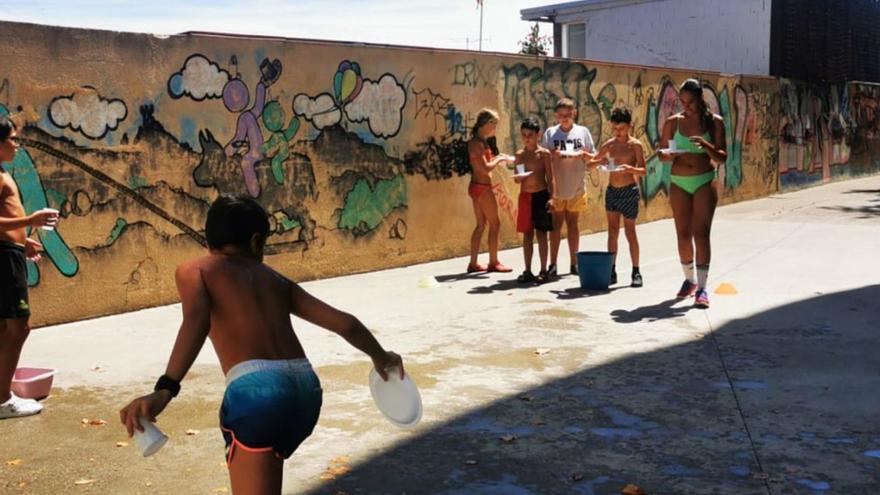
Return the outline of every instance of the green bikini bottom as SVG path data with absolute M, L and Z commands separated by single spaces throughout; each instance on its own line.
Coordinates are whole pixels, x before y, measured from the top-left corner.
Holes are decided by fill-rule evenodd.
M 715 170 L 702 174 L 691 176 L 671 175 L 671 183 L 677 186 L 689 194 L 692 195 L 703 186 L 712 182 L 716 176 L 716 172 Z

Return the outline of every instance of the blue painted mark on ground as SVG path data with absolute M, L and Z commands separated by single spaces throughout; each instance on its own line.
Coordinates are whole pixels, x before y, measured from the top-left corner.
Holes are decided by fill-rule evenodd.
M 732 382 L 733 388 L 740 390 L 761 390 L 768 389 L 769 385 L 765 382 L 745 380 L 737 380 Z M 727 382 L 714 382 L 713 387 L 720 389 L 726 389 L 730 388 L 731 384 Z
M 734 431 L 729 433 L 729 438 L 736 441 L 743 441 L 747 439 L 748 438 L 746 434 L 744 432 L 740 431 Z
M 618 438 L 632 438 L 640 436 L 641 432 L 637 430 L 624 428 L 591 428 L 589 432 L 602 437 L 611 439 Z
M 874 458 L 876 458 L 880 459 L 880 450 L 871 450 L 863 452 L 863 455 Z
M 741 451 L 736 453 L 734 457 L 739 460 L 748 460 L 752 459 L 753 455 L 751 452 L 743 451 Z
M 677 464 L 665 466 L 661 469 L 662 474 L 669 476 L 692 477 L 697 477 L 702 475 L 703 471 L 699 469 Z
M 816 481 L 804 478 L 796 480 L 796 482 L 801 485 L 805 486 L 815 491 L 826 491 L 831 489 L 830 483 L 823 481 Z
M 511 475 L 503 475 L 500 481 L 484 482 L 474 483 L 458 489 L 442 492 L 445 495 L 531 495 L 535 492 L 516 484 L 517 477 Z
M 733 384 L 736 388 L 743 390 L 761 390 L 769 388 L 768 384 L 763 382 L 753 381 L 734 381 Z
M 613 480 L 607 476 L 600 476 L 592 480 L 576 484 L 576 485 L 572 487 L 572 492 L 576 493 L 580 495 L 596 495 L 595 489 L 597 488 L 597 485 L 602 485 Z
M 770 433 L 763 435 L 759 439 L 763 442 L 777 442 L 781 440 L 781 438 L 777 435 Z
M 499 435 L 512 434 L 521 437 L 529 436 L 535 434 L 535 428 L 528 426 L 508 426 L 501 424 L 490 418 L 477 416 L 469 419 L 465 424 L 452 426 L 451 429 L 459 431 L 469 431 L 486 432 Z
M 751 472 L 749 468 L 744 466 L 734 466 L 729 469 L 729 472 L 735 476 L 744 477 L 748 476 Z
M 452 469 L 446 477 L 446 481 L 451 482 L 457 482 L 461 480 L 465 475 L 465 471 L 458 469 Z
M 802 439 L 807 441 L 811 441 L 815 440 L 817 436 L 815 432 L 799 432 L 798 434 L 801 438 Z
M 610 406 L 601 407 L 601 410 L 611 421 L 617 428 L 600 427 L 590 429 L 590 433 L 606 438 L 633 438 L 639 436 L 645 432 L 653 434 L 661 433 L 665 431 L 660 425 L 654 422 L 645 420 L 616 407 Z
M 844 437 L 832 437 L 834 438 L 830 438 L 826 441 L 829 443 L 836 444 L 855 444 L 856 440 L 852 438 Z
M 601 411 L 609 417 L 616 426 L 634 427 L 642 430 L 656 428 L 660 426 L 657 423 L 649 421 L 628 413 L 618 408 L 611 406 L 601 408 Z

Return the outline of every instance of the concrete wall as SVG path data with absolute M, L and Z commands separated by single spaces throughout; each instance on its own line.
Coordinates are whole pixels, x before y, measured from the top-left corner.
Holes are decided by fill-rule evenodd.
M 555 100 L 566 95 L 579 101 L 580 119 L 600 140 L 610 136 L 609 111 L 618 104 L 633 109 L 637 134 L 653 156 L 662 120 L 677 109 L 676 86 L 696 74 L 706 81 L 706 97 L 727 122 L 729 161 L 721 167 L 719 186 L 724 203 L 765 196 L 779 190 L 780 86 L 778 80 L 490 54 L 283 40 L 187 35 L 159 38 L 151 36 L 0 23 L 0 112 L 12 112 L 27 140 L 14 163 L 5 165 L 17 181 L 29 212 L 49 205 L 62 211 L 63 220 L 55 232 L 37 232 L 48 251 L 41 264 L 28 267 L 36 325 L 126 311 L 176 300 L 172 273 L 178 263 L 204 252 L 203 224 L 209 203 L 220 193 L 253 193 L 273 217 L 268 262 L 298 281 L 465 255 L 474 215 L 466 190 L 470 175 L 464 148 L 476 113 L 483 105 L 499 108 L 502 118 L 497 145 L 504 152 L 516 150 L 520 119 L 533 116 L 550 126 Z M 643 189 L 645 195 L 643 221 L 668 217 L 669 168 L 652 156 Z M 519 243 L 513 227 L 517 188 L 504 170 L 496 178 L 495 194 L 501 204 L 503 244 L 509 247 Z M 590 208 L 582 225 L 586 232 L 604 229 L 603 195 L 607 177 L 594 171 L 589 177 Z M 875 139 L 873 107 L 864 102 L 860 119 L 872 130 L 855 133 L 869 150 Z M 264 107 L 251 112 L 261 88 L 267 88 Z M 861 160 L 874 168 L 878 158 L 866 151 Z M 859 86 L 869 99 L 877 95 L 875 88 Z
M 644 3 L 611 3 L 605 7 L 586 7 L 582 13 L 557 17 L 559 23 L 586 22 L 586 58 L 634 64 L 709 70 L 727 73 L 769 75 L 770 64 L 771 0 L 661 0 Z

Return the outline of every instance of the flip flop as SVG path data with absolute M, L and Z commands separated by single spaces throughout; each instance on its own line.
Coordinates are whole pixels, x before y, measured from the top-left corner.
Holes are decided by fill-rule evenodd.
M 489 272 L 508 273 L 513 271 L 512 268 L 505 266 L 499 262 L 493 265 L 489 265 L 486 271 Z
M 469 264 L 467 268 L 467 273 L 473 273 L 486 272 L 487 270 L 488 269 L 484 266 L 479 264 L 473 265 Z

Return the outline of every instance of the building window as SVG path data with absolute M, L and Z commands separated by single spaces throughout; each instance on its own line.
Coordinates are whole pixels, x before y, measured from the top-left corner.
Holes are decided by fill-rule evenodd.
M 565 31 L 564 35 L 565 45 L 565 52 L 563 55 L 570 58 L 586 58 L 586 34 L 585 23 L 564 24 Z

